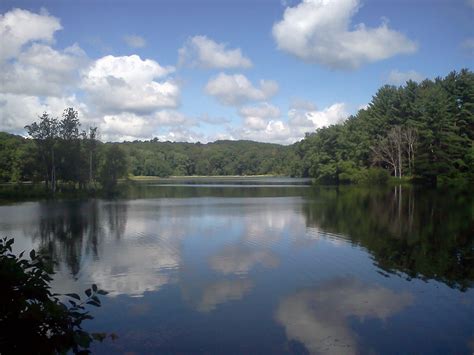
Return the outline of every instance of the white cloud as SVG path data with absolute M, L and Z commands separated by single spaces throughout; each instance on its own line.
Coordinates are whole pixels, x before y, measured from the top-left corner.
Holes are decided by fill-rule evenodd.
M 53 42 L 54 33 L 62 28 L 59 19 L 50 15 L 43 11 L 39 15 L 26 10 L 18 9 L 14 9 L 0 16 L 0 62 L 17 56 L 20 53 L 22 46 L 32 41 L 36 41 Z
M 0 81 L 2 84 L 0 87 L 0 92 L 29 95 L 46 96 L 64 96 L 65 90 L 74 88 L 77 84 L 79 79 L 78 70 L 82 67 L 86 65 L 88 59 L 85 53 L 77 44 L 60 51 L 56 50 L 47 45 L 35 43 L 30 47 L 18 55 L 17 59 L 12 63 L 5 63 L 0 66 Z
M 99 128 L 102 133 L 103 138 L 107 141 L 133 140 L 138 139 L 147 139 L 151 138 L 153 131 L 150 126 L 151 126 L 149 117 L 144 117 L 131 113 L 123 113 L 115 115 L 106 115 L 103 117 L 103 121 Z
M 406 72 L 402 72 L 398 70 L 392 70 L 389 74 L 387 80 L 388 83 L 394 85 L 404 85 L 407 81 L 411 80 L 416 82 L 420 82 L 426 77 L 421 74 L 413 70 L 408 71 Z
M 366 318 L 373 319 L 385 320 L 401 311 L 413 303 L 414 299 L 412 294 L 405 292 L 397 293 L 381 286 L 364 284 L 354 278 L 334 279 L 321 285 L 315 290 L 306 290 L 300 291 L 288 297 L 281 302 L 277 310 L 275 317 L 278 322 L 284 326 L 287 337 L 302 342 L 310 353 L 338 354 L 359 354 L 357 335 L 350 325 L 351 319 L 358 319 L 363 322 Z
M 474 0 L 466 0 L 466 3 L 471 7 L 474 9 Z
M 211 68 L 223 69 L 232 68 L 248 68 L 252 66 L 252 62 L 242 54 L 240 48 L 234 49 L 227 49 L 227 45 L 223 43 L 218 43 L 205 36 L 195 36 L 188 39 L 184 46 L 179 51 L 179 63 L 184 64 L 186 63 L 190 65 L 208 69 Z
M 196 120 L 186 116 L 180 112 L 172 110 L 164 110 L 148 115 L 138 115 L 134 113 L 125 112 L 116 114 L 105 115 L 100 126 L 100 130 L 104 139 L 109 141 L 134 140 L 146 140 L 157 136 L 164 140 L 171 140 L 175 141 L 182 140 L 193 140 L 188 127 L 196 125 Z M 160 133 L 163 127 L 173 127 L 167 134 Z
M 128 46 L 132 48 L 142 48 L 146 46 L 146 41 L 143 37 L 136 35 L 125 35 L 123 38 L 123 39 Z
M 390 29 L 385 22 L 375 28 L 368 28 L 362 23 L 351 28 L 351 19 L 358 10 L 360 5 L 359 0 L 305 0 L 296 6 L 286 8 L 282 20 L 273 25 L 273 35 L 279 49 L 286 51 L 306 61 L 318 63 L 333 69 L 355 69 L 366 63 L 382 60 L 398 54 L 409 54 L 417 51 L 417 45 L 399 32 Z
M 95 124 L 94 118 L 90 116 L 86 105 L 78 101 L 74 95 L 67 97 L 48 97 L 41 100 L 38 96 L 10 94 L 0 94 L 0 130 L 12 132 L 19 134 L 24 134 L 24 126 L 38 120 L 38 116 L 44 112 L 48 112 L 54 116 L 60 116 L 65 108 L 70 107 L 74 107 L 79 113 L 81 121 L 84 125 Z
M 292 131 L 288 124 L 280 120 L 270 120 L 265 123 L 257 120 L 254 122 L 246 122 L 246 125 L 236 129 L 231 130 L 231 135 L 237 139 L 243 139 L 263 142 L 285 144 L 292 144 L 295 140 L 292 134 Z
M 335 124 L 342 123 L 348 116 L 346 109 L 346 105 L 343 103 L 336 103 L 319 111 L 315 109 L 311 110 L 303 110 L 292 108 L 288 111 L 289 122 L 293 127 L 310 128 L 313 130 Z
M 175 126 L 184 125 L 188 126 L 194 125 L 197 123 L 195 119 L 189 117 L 178 111 L 172 110 L 163 110 L 154 114 L 155 119 L 157 124 L 161 126 Z
M 258 106 L 242 108 L 239 112 L 244 118 L 243 125 L 239 128 L 231 129 L 230 134 L 237 139 L 246 139 L 267 142 L 285 144 L 290 144 L 303 138 L 306 132 L 313 132 L 317 129 L 331 125 L 342 123 L 348 116 L 345 103 L 336 103 L 328 107 L 321 110 L 317 110 L 315 105 L 307 100 L 305 102 L 293 103 L 288 112 L 288 120 L 278 119 L 279 115 L 279 109 L 269 104 L 262 104 Z
M 267 103 L 261 103 L 260 105 L 254 106 L 247 106 L 243 107 L 239 110 L 239 114 L 244 118 L 244 126 L 249 129 L 256 130 L 261 129 L 265 129 L 272 118 L 276 118 L 280 116 L 280 110 L 276 107 Z
M 214 96 L 217 100 L 223 104 L 233 106 L 239 106 L 250 101 L 263 101 L 275 95 L 278 90 L 278 85 L 275 81 L 269 80 L 261 80 L 259 87 L 255 87 L 244 75 L 240 74 L 229 75 L 221 73 L 209 80 L 205 88 L 207 94 Z
M 176 128 L 172 128 L 168 130 L 163 134 L 156 135 L 161 141 L 184 142 L 207 142 L 208 140 L 202 133 L 196 132 L 185 127 L 180 127 Z
M 115 113 L 123 111 L 143 114 L 152 112 L 162 108 L 174 108 L 179 105 L 180 93 L 179 86 L 172 80 L 167 80 L 160 82 L 153 80 L 165 76 L 173 71 L 173 67 L 162 67 L 155 61 L 148 59 L 143 60 L 137 55 L 117 57 L 109 55 L 96 60 L 84 73 L 83 77 L 82 88 L 88 93 L 91 100 L 101 112 Z
M 265 118 L 276 118 L 280 115 L 280 111 L 277 107 L 272 105 L 268 103 L 262 103 L 256 106 L 248 106 L 242 107 L 239 111 L 240 115 L 247 117 L 251 116 L 255 116 Z

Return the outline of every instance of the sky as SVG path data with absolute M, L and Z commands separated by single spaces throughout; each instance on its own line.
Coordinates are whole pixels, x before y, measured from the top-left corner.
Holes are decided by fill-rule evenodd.
M 102 141 L 145 140 L 156 138 L 162 141 L 210 142 L 220 139 L 246 139 L 284 144 L 291 144 L 317 128 L 340 123 L 369 104 L 377 89 L 386 84 L 401 86 L 408 80 L 420 81 L 446 75 L 453 70 L 474 69 L 474 0 L 204 0 L 175 0 L 153 1 L 137 0 L 15 1 L 3 0 L 0 5 L 0 130 L 25 136 L 24 126 L 33 122 L 44 112 L 60 118 L 65 107 L 75 107 L 84 128 L 98 126 Z

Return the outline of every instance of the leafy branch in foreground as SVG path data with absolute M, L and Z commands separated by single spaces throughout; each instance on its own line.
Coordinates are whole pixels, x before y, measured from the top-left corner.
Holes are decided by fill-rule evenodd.
M 81 298 L 77 293 L 71 293 L 63 295 L 52 293 L 50 284 L 53 273 L 47 259 L 32 250 L 29 255 L 29 259 L 23 257 L 24 251 L 17 256 L 11 252 L 14 239 L 0 238 L 0 278 L 2 286 L 0 294 L 0 347 L 2 354 L 36 353 L 41 354 L 65 353 L 71 351 L 75 354 L 85 354 L 90 353 L 89 348 L 93 341 L 103 341 L 108 335 L 104 333 L 89 333 L 82 329 L 81 325 L 84 320 L 94 319 L 84 307 L 90 305 L 98 307 L 101 305 L 99 295 L 104 295 L 108 292 L 99 289 L 95 284 L 85 291 L 85 297 Z M 60 300 L 61 296 L 68 298 L 67 304 Z M 115 335 L 111 333 L 110 337 L 114 339 Z

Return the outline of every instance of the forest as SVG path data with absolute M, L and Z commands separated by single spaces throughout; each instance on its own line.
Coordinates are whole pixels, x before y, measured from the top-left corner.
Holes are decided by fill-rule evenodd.
M 326 184 L 364 183 L 382 183 L 391 177 L 432 185 L 465 185 L 474 183 L 474 73 L 467 69 L 453 71 L 443 78 L 427 79 L 419 83 L 410 80 L 403 86 L 386 85 L 380 88 L 367 106 L 340 124 L 333 125 L 310 132 L 300 141 L 288 146 L 250 141 L 220 141 L 204 144 L 200 143 L 162 142 L 157 139 L 116 143 L 102 143 L 97 138 L 97 128 L 82 130 L 77 111 L 67 107 L 60 120 L 44 112 L 39 121 L 25 127 L 29 136 L 25 138 L 0 131 L 0 182 L 43 181 L 50 190 L 54 191 L 58 182 L 75 184 L 79 189 L 94 186 L 114 186 L 118 178 L 130 175 L 136 176 L 245 175 L 279 175 L 314 178 L 315 183 Z

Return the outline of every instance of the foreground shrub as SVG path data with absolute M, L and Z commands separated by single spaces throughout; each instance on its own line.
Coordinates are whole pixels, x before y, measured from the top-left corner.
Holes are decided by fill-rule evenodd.
M 101 305 L 98 295 L 106 295 L 105 291 L 99 290 L 95 284 L 84 292 L 86 297 L 82 300 L 80 296 L 74 293 L 62 295 L 53 294 L 50 289 L 50 283 L 53 273 L 45 258 L 39 255 L 33 250 L 29 254 L 29 259 L 23 257 L 23 252 L 18 256 L 12 253 L 12 247 L 14 239 L 2 238 L 0 242 L 0 278 L 1 282 L 0 303 L 0 354 L 47 354 L 64 353 L 71 351 L 76 354 L 87 354 L 91 343 L 95 340 L 102 341 L 107 335 L 103 333 L 96 333 L 90 334 L 82 329 L 81 324 L 84 320 L 93 318 L 85 309 L 85 305 L 90 305 L 98 307 Z M 68 299 L 68 306 L 60 300 L 60 296 Z

